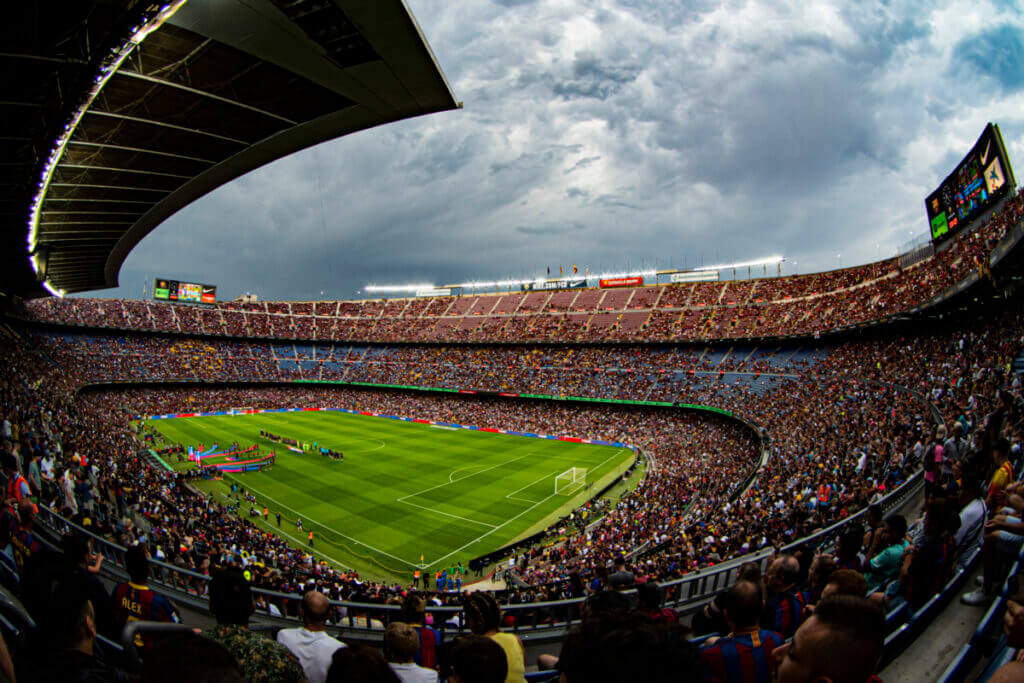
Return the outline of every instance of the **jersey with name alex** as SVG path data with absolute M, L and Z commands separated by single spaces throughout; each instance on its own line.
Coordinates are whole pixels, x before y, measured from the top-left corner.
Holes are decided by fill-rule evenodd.
M 701 651 L 701 656 L 706 666 L 705 681 L 716 683 L 768 683 L 772 680 L 773 666 L 772 652 L 777 647 L 784 643 L 784 638 L 778 633 L 764 629 L 722 637 L 711 645 L 704 646 Z
M 131 582 L 125 582 L 118 585 L 114 591 L 113 598 L 116 620 L 121 627 L 131 621 L 156 621 L 180 623 L 179 617 L 170 601 L 166 598 L 148 588 Z M 136 646 L 148 651 L 153 647 L 152 637 L 142 634 L 137 634 L 134 642 Z

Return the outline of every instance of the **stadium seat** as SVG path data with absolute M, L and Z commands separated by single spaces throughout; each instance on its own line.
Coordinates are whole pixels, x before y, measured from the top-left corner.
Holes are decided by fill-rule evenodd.
M 1006 641 L 1006 637 L 1004 635 L 999 641 L 994 652 L 988 659 L 983 670 L 975 680 L 979 683 L 983 683 L 991 678 L 995 671 L 1005 664 L 1013 660 L 1017 651 L 1009 647 Z
M 547 683 L 558 680 L 560 673 L 556 670 L 546 670 L 544 671 L 531 672 L 525 674 L 525 680 L 529 683 Z
M 943 672 L 939 679 L 939 683 L 961 683 L 965 681 L 977 663 L 977 654 L 970 644 L 966 644 L 961 647 L 954 659 Z

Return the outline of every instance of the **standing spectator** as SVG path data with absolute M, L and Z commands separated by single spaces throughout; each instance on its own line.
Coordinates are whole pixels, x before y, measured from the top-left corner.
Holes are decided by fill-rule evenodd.
M 826 680 L 832 683 L 864 683 L 872 677 L 881 657 L 885 627 L 883 612 L 862 598 L 845 596 L 835 596 L 822 600 L 817 607 L 814 615 L 801 625 L 791 641 L 775 649 L 774 656 L 777 663 L 776 678 L 777 683 L 807 683 Z
M 612 588 L 618 590 L 624 590 L 633 587 L 635 580 L 634 574 L 626 568 L 625 558 L 622 556 L 617 556 L 614 561 L 615 571 L 609 576 L 609 583 Z
M 180 623 L 180 617 L 171 601 L 148 588 L 149 563 L 145 547 L 139 544 L 128 548 L 125 554 L 125 564 L 130 580 L 120 584 L 113 590 L 114 617 L 117 628 L 122 630 L 129 621 L 156 621 Z M 136 634 L 134 641 L 136 647 L 146 652 L 150 651 L 154 645 L 152 635 Z
M 485 636 L 495 641 L 505 653 L 508 665 L 508 671 L 504 683 L 525 683 L 525 649 L 517 636 L 499 631 L 501 616 L 500 609 L 492 593 L 475 592 L 465 597 L 463 608 L 467 625 L 473 634 Z
M 437 683 L 438 675 L 436 670 L 416 665 L 413 658 L 419 647 L 419 637 L 414 629 L 406 623 L 396 622 L 389 625 L 386 630 L 384 651 L 390 667 L 404 683 Z
M 724 637 L 712 639 L 702 648 L 701 655 L 706 667 L 705 681 L 716 683 L 769 683 L 772 679 L 772 652 L 785 641 L 779 633 L 759 628 L 758 623 L 764 604 L 760 585 L 749 581 L 739 581 L 727 592 L 725 613 L 731 631 Z
M 277 633 L 277 642 L 284 646 L 298 659 L 309 683 L 324 683 L 334 652 L 345 645 L 326 633 L 326 623 L 330 608 L 330 603 L 325 595 L 317 591 L 307 591 L 303 597 L 300 609 L 303 628 L 283 629 Z
M 209 584 L 209 599 L 210 609 L 217 621 L 217 626 L 204 632 L 204 636 L 222 644 L 232 655 L 240 666 L 246 683 L 301 683 L 306 680 L 303 670 L 295 656 L 284 646 L 248 630 L 249 619 L 255 608 L 250 585 L 238 569 L 227 569 L 214 574 Z

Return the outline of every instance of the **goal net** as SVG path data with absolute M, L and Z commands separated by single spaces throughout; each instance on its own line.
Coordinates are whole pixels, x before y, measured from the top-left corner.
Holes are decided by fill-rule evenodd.
M 250 407 L 237 407 L 233 408 L 229 408 L 229 415 L 241 415 L 250 414 L 254 412 L 254 408 Z
M 555 480 L 555 494 L 562 495 L 572 495 L 581 489 L 586 483 L 586 476 L 587 470 L 584 468 L 574 467 L 558 475 Z

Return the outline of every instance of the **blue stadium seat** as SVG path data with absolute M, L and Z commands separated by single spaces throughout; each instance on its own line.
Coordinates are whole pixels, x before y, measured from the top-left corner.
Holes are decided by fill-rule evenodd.
M 989 680 L 998 668 L 1010 661 L 1012 661 L 1016 653 L 1015 649 L 1008 647 L 1005 636 L 1000 639 L 995 651 L 988 660 L 985 667 L 976 679 L 977 682 L 982 683 Z
M 559 672 L 556 670 L 546 670 L 544 671 L 531 672 L 525 674 L 525 680 L 529 683 L 547 683 L 550 681 L 557 681 L 559 677 Z
M 938 680 L 941 683 L 961 683 L 965 681 L 977 662 L 977 652 L 972 648 L 970 644 L 966 644 L 961 647 L 954 659 L 943 672 Z

